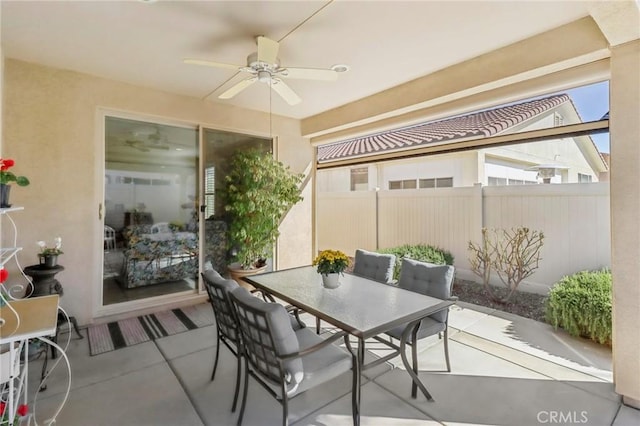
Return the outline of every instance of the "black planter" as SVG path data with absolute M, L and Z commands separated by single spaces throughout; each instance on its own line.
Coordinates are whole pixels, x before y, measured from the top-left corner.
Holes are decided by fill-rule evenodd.
M 42 268 L 48 269 L 51 268 L 55 268 L 57 265 L 57 261 L 58 255 L 41 255 L 43 256 L 39 256 L 40 266 Z
M 9 198 L 11 186 L 7 184 L 0 184 L 0 208 L 7 208 L 11 207 L 11 204 L 9 204 Z

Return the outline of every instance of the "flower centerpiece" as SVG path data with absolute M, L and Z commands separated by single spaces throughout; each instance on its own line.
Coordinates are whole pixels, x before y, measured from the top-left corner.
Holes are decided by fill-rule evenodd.
M 15 161 L 12 159 L 4 159 L 0 158 L 0 208 L 8 208 L 12 206 L 9 203 L 10 183 L 15 182 L 19 186 L 27 186 L 31 182 L 24 176 L 17 176 L 12 172 L 8 170 L 15 165 Z
M 41 250 L 39 254 L 40 265 L 46 268 L 51 268 L 57 266 L 57 256 L 64 253 L 61 249 L 62 241 L 61 237 L 56 237 L 54 240 L 54 245 L 50 248 L 45 241 L 38 241 L 37 244 Z
M 313 265 L 317 267 L 317 272 L 322 275 L 323 283 L 325 287 L 334 288 L 339 285 L 339 277 L 349 265 L 349 259 L 343 251 L 335 250 L 324 250 L 313 260 Z

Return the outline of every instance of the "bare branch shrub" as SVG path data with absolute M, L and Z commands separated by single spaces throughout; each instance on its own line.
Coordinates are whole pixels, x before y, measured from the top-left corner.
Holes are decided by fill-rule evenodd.
M 490 284 L 491 268 L 492 264 L 491 255 L 492 254 L 488 243 L 487 232 L 488 232 L 487 228 L 482 228 L 482 245 L 477 245 L 470 241 L 469 240 L 468 249 L 470 253 L 469 260 L 472 272 L 479 276 L 482 280 L 483 286 L 485 290 L 492 300 L 497 300 L 497 298 L 493 292 Z
M 482 278 L 484 288 L 493 300 L 504 303 L 508 302 L 520 283 L 535 272 L 539 268 L 540 252 L 543 245 L 544 235 L 541 231 L 532 231 L 525 227 L 519 227 L 508 230 L 504 229 L 482 229 L 482 247 L 469 241 L 469 251 L 471 252 L 469 260 L 474 273 Z M 496 272 L 508 291 L 507 297 L 498 300 L 489 283 L 492 269 Z

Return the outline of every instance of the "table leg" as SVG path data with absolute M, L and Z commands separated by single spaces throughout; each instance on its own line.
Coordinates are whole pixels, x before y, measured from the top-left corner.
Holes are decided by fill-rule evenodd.
M 356 361 L 357 369 L 357 373 L 356 396 L 356 406 L 355 404 L 357 414 L 354 420 L 354 426 L 360 426 L 361 406 L 361 397 L 362 375 L 363 368 L 364 364 L 365 342 L 363 338 L 358 338 L 357 363 Z
M 364 357 L 364 339 L 358 339 L 358 347 L 355 351 L 351 345 L 348 336 L 345 340 L 347 348 L 351 354 L 353 367 L 352 368 L 353 375 L 352 386 L 352 410 L 353 426 L 360 426 L 360 413 L 361 381 L 362 368 Z
M 433 401 L 432 397 L 426 388 L 420 380 L 418 374 L 413 370 L 413 366 L 409 364 L 405 351 L 407 338 L 418 326 L 421 320 L 417 320 L 409 324 L 405 329 L 401 337 L 400 346 L 400 352 L 403 363 L 407 372 L 411 377 L 413 382 L 412 387 L 417 386 L 429 401 Z M 417 396 L 413 395 L 411 396 L 414 398 Z M 415 345 L 415 341 L 412 343 Z

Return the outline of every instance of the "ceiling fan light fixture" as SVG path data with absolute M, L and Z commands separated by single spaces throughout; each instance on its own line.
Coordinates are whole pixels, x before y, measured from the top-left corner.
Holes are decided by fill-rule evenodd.
M 268 83 L 270 80 L 271 82 L 271 73 L 268 71 L 262 70 L 257 72 L 258 81 L 264 83 Z

